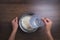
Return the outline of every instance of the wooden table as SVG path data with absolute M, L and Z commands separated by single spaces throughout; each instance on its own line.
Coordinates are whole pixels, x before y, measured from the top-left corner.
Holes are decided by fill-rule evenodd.
M 39 16 L 41 18 L 42 17 L 46 17 L 50 18 L 53 22 L 52 30 L 52 34 L 54 38 L 54 39 L 59 40 L 60 40 L 60 12 L 58 11 L 60 11 L 59 7 L 59 3 L 58 5 L 56 4 L 48 4 L 47 5 L 45 4 L 40 5 L 42 4 L 37 5 L 33 4 L 32 5 L 30 4 L 18 4 L 20 3 L 16 4 L 18 3 L 14 4 L 16 3 L 9 4 L 11 3 L 7 3 L 3 4 L 5 3 L 0 3 L 0 40 L 7 40 L 9 37 L 12 30 L 12 28 L 10 27 L 12 27 L 11 23 L 12 19 L 16 17 L 17 16 L 21 16 L 21 15 L 25 13 L 23 12 L 32 12 Z M 16 36 L 16 40 L 45 40 L 46 39 L 46 35 L 41 31 L 43 30 L 38 29 L 37 31 L 33 33 L 28 33 L 30 34 L 22 32 L 21 28 L 20 30 L 18 29 Z M 46 6 L 45 7 L 45 5 L 46 5 Z

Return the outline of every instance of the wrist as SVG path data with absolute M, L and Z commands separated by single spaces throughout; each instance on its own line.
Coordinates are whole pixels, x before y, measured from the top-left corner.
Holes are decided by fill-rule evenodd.
M 17 30 L 14 30 L 11 32 L 16 34 Z
M 51 31 L 46 31 L 45 33 L 49 35 L 51 34 Z
M 17 31 L 17 29 L 13 29 L 13 31 Z
M 46 33 L 50 33 L 51 31 L 47 29 L 45 29 L 44 32 Z

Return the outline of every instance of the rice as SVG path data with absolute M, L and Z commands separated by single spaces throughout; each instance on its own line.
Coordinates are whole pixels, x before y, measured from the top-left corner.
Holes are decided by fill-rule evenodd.
M 29 30 L 33 30 L 32 29 L 30 25 L 30 22 L 31 16 L 26 16 L 21 19 L 22 21 L 22 25 L 25 29 Z

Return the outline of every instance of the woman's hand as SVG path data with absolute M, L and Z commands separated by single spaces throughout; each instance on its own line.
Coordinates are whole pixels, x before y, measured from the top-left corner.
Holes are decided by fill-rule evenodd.
M 46 34 L 48 40 L 54 40 L 54 38 L 53 38 L 51 33 L 52 21 L 48 18 L 42 18 L 43 22 L 44 20 L 45 26 L 45 30 L 44 30 Z
M 48 32 L 50 32 L 52 25 L 52 21 L 48 18 L 42 18 L 43 22 L 44 20 L 45 26 L 45 30 Z
M 18 28 L 18 18 L 16 16 L 16 18 L 12 20 L 12 24 L 13 30 L 17 30 Z
M 13 29 L 10 36 L 8 40 L 15 40 L 15 36 L 18 28 L 18 18 L 16 16 L 16 18 L 12 20 L 12 29 Z

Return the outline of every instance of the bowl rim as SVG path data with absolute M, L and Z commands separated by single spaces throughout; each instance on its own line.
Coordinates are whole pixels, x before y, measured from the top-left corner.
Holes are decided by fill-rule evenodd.
M 19 19 L 19 28 L 21 28 L 21 30 L 27 33 L 35 32 L 37 29 L 37 28 L 30 31 L 29 31 L 26 29 L 24 29 L 21 23 L 23 21 L 21 19 L 26 16 L 31 16 L 33 15 L 24 14 L 26 15 L 22 15 Z

